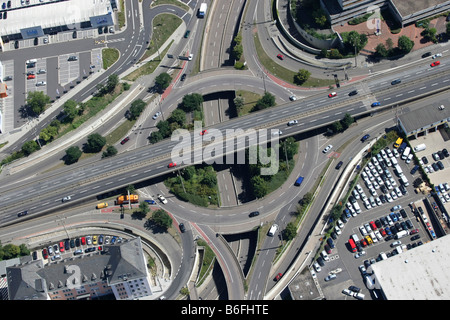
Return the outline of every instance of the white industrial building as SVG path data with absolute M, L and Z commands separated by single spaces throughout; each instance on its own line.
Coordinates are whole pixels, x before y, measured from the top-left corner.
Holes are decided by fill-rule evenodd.
M 374 272 L 375 288 L 381 288 L 384 295 L 387 300 L 450 300 L 450 273 L 445 271 L 450 262 L 450 236 L 444 236 L 410 250 L 405 251 L 397 255 L 373 264 L 371 267 Z

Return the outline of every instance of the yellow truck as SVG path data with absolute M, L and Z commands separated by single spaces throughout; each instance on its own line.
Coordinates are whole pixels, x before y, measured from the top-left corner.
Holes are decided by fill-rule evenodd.
M 137 203 L 139 202 L 139 198 L 138 195 L 132 194 L 130 195 L 123 195 L 118 197 L 116 201 L 116 205 L 126 204 L 131 203 Z
M 98 204 L 97 204 L 96 208 L 99 209 L 105 208 L 108 207 L 108 203 L 100 203 Z
M 403 142 L 403 138 L 401 138 L 399 137 L 394 144 L 394 148 L 398 148 L 402 143 Z

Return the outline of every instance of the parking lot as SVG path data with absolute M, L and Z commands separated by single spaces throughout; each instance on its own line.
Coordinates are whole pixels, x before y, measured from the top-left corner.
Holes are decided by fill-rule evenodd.
M 414 191 L 413 181 L 421 175 L 419 170 L 410 174 L 415 165 L 414 160 L 402 159 L 402 154 L 394 151 L 392 145 L 373 157 L 371 161 L 360 171 L 360 177 L 354 189 L 334 232 L 328 241 L 317 262 L 321 262 L 321 271 L 316 273 L 321 288 L 328 299 L 338 300 L 347 299 L 355 299 L 357 294 L 353 291 L 342 291 L 352 285 L 359 289 L 366 299 L 376 299 L 377 290 L 368 290 L 364 280 L 364 275 L 371 272 L 370 265 L 406 250 L 412 250 L 416 247 L 431 240 L 430 234 L 415 206 L 419 206 L 425 210 L 423 218 L 428 218 L 428 214 L 423 203 L 424 195 Z M 352 237 L 355 241 L 355 248 L 350 247 L 349 241 Z M 430 150 L 426 149 L 427 153 L 435 150 L 430 146 Z M 400 170 L 406 180 L 402 180 Z M 336 277 L 328 277 L 334 273 Z

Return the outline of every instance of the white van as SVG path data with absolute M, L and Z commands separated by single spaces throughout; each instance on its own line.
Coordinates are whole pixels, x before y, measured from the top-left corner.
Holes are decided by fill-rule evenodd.
M 358 203 L 356 202 L 352 204 L 354 205 L 353 206 L 357 214 L 361 213 L 361 209 Z
M 392 164 L 392 166 L 398 165 L 398 162 L 396 158 L 394 157 L 393 156 L 390 160 Z
M 386 260 L 387 259 L 387 255 L 383 252 L 382 253 L 381 251 L 380 256 L 382 260 Z
M 406 236 L 408 235 L 408 231 L 404 230 L 403 230 L 399 232 L 395 235 L 395 239 L 401 239 L 401 238 Z
M 402 155 L 402 159 L 405 160 L 406 160 L 410 153 L 411 149 L 410 147 L 406 147 Z
M 405 175 L 402 175 L 399 180 L 400 180 L 400 181 L 405 187 L 409 186 L 409 184 L 408 180 Z
M 400 165 L 397 164 L 394 168 L 395 170 L 395 172 L 399 178 L 400 177 L 403 175 L 403 172 L 400 166 Z
M 367 274 L 364 278 L 366 286 L 369 289 L 373 289 L 374 285 L 374 282 L 372 278 L 368 275 Z
M 277 224 L 273 224 L 270 229 L 268 233 L 269 236 L 274 236 L 275 232 L 278 230 L 278 226 Z
M 417 145 L 415 148 L 414 146 L 414 151 L 417 152 L 418 152 L 422 151 L 426 149 L 426 145 L 424 144 L 421 144 Z
M 359 239 L 357 235 L 356 234 L 352 234 L 351 238 L 352 238 L 355 243 L 355 244 L 359 242 Z

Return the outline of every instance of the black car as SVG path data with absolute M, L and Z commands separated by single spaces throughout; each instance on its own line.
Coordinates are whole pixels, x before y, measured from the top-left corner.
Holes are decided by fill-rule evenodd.
M 320 255 L 317 259 L 318 264 L 322 267 L 326 266 L 325 265 L 325 264 L 323 259 Z
M 13 77 L 11 76 L 7 76 L 5 77 L 4 77 L 3 81 L 9 81 L 13 79 Z
M 183 223 L 180 223 L 179 226 L 181 232 L 184 233 L 186 231 L 185 227 Z
M 251 212 L 249 215 L 249 217 L 254 217 L 259 215 L 259 211 L 253 211 L 255 212 Z
M 395 79 L 397 80 L 393 80 L 391 83 L 391 85 L 395 85 L 401 83 L 401 80 L 399 79 Z
M 403 218 L 407 218 L 407 216 L 406 211 L 402 208 L 400 211 L 400 213 Z
M 18 49 L 19 47 L 19 42 L 20 41 L 16 40 L 14 45 L 15 49 Z
M 399 188 L 403 195 L 405 195 L 407 192 L 406 187 L 405 189 L 404 185 L 400 185 Z
M 186 74 L 183 74 L 180 79 L 180 81 L 184 81 L 186 78 Z
M 37 37 L 35 37 L 34 40 L 34 45 L 37 46 L 39 42 Z
M 75 243 L 77 247 L 80 246 L 81 243 L 79 238 L 76 238 Z
M 432 166 L 434 171 L 439 171 L 439 166 L 435 163 L 433 163 Z
M 443 149 L 442 152 L 443 153 L 445 157 L 449 157 L 450 154 L 449 153 L 447 149 Z
M 70 249 L 70 241 L 67 239 L 66 238 L 64 245 L 65 245 L 65 249 L 66 251 Z
M 410 172 L 412 175 L 415 174 L 418 169 L 419 169 L 419 165 L 415 165 L 411 170 Z
M 414 241 L 420 238 L 420 235 L 416 234 L 418 235 L 413 235 L 415 236 L 411 237 L 411 241 Z
M 405 224 L 406 223 L 408 229 L 412 229 L 413 227 L 413 225 L 411 221 L 410 220 L 406 220 Z
M 377 227 L 377 228 L 381 228 L 382 226 L 382 224 L 380 220 L 378 219 L 376 220 L 374 221 L 376 222 L 374 222 Z
M 327 244 L 325 244 L 324 248 L 327 254 L 331 254 L 332 252 L 330 246 Z M 331 239 L 330 237 L 329 239 Z
M 74 239 L 70 239 L 70 248 L 74 248 L 75 247 L 75 243 Z
M 424 164 L 428 164 L 428 159 L 424 156 L 423 155 L 422 160 Z
M 17 213 L 18 217 L 24 216 L 28 214 L 28 211 L 24 211 L 20 212 L 18 214 Z
M 443 170 L 444 168 L 444 166 L 442 162 L 440 161 L 438 161 L 437 164 L 440 170 Z
M 440 160 L 444 159 L 445 157 L 442 151 L 440 151 L 436 152 L 438 153 Z
M 423 58 L 425 58 L 431 56 L 431 52 L 427 52 L 423 54 L 422 57 Z
M 98 27 L 98 34 L 103 34 L 103 27 Z
M 351 287 L 350 285 L 348 289 L 354 292 L 359 293 L 361 289 L 357 287 L 352 285 Z
M 73 31 L 72 37 L 74 38 L 72 39 L 76 39 L 77 37 L 77 31 Z
M 349 95 L 350 96 L 356 95 L 358 92 L 357 90 L 354 90 L 350 92 Z

